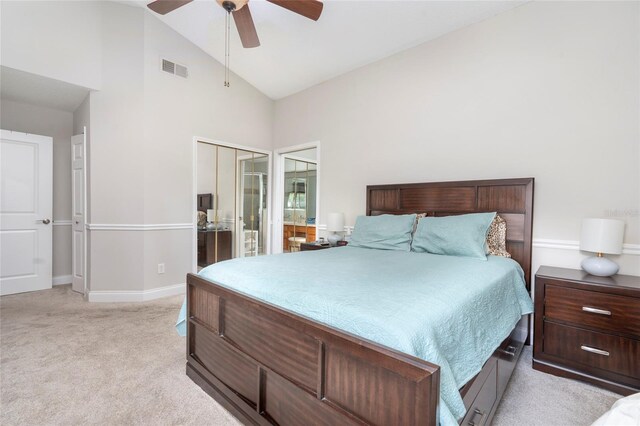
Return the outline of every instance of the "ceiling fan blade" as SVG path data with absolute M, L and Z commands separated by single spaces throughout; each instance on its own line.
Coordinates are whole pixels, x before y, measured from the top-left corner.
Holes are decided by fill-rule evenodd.
M 244 48 L 252 48 L 260 46 L 260 44 L 254 23 L 249 8 L 248 4 L 240 9 L 233 12 L 232 13 L 242 44 Z
M 194 0 L 157 0 L 147 4 L 148 8 L 155 12 L 159 14 L 164 15 L 180 7 L 189 3 Z
M 306 17 L 315 21 L 319 19 L 323 9 L 323 2 L 316 0 L 266 0 L 272 3 L 296 13 Z

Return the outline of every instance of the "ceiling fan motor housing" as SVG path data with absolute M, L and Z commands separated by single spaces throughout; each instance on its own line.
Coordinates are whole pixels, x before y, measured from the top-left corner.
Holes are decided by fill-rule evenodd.
M 239 10 L 247 4 L 248 0 L 233 0 L 235 1 L 227 0 L 217 0 L 218 4 L 219 4 L 229 13 Z

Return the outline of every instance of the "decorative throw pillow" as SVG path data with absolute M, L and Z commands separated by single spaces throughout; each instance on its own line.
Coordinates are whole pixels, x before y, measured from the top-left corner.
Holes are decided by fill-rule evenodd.
M 507 225 L 505 220 L 496 214 L 496 215 L 489 227 L 486 239 L 487 249 L 487 254 L 511 258 L 511 254 L 506 251 L 506 237 Z
M 496 214 L 492 213 L 476 213 L 439 217 L 425 217 L 419 221 L 410 249 L 415 252 L 425 252 L 435 254 L 470 257 L 486 260 L 486 241 L 488 229 Z
M 350 247 L 360 247 L 365 248 L 387 250 L 410 251 L 411 247 L 411 234 L 415 220 L 415 214 L 408 215 L 391 215 L 369 216 L 358 216 L 354 228 L 349 244 Z
M 429 214 L 425 213 L 418 213 L 417 215 L 416 213 L 416 218 L 414 224 L 412 234 L 411 234 L 413 239 L 413 235 L 414 236 L 417 229 L 418 224 L 419 220 L 425 218 Z
M 199 211 L 198 210 L 197 222 L 197 226 L 200 228 L 204 228 L 206 225 L 207 216 L 205 212 Z

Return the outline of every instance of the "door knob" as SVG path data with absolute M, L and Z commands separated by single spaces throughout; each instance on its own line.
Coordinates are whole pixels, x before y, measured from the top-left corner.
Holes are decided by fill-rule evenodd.
M 36 221 L 42 223 L 46 225 L 50 223 L 51 222 L 50 219 L 42 219 L 44 220 L 40 220 Z

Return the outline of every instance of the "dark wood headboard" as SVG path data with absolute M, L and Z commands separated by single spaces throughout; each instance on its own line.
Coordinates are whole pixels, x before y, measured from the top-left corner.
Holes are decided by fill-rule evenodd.
M 207 212 L 207 209 L 213 209 L 212 205 L 213 205 L 212 201 L 213 197 L 211 193 L 207 193 L 209 194 L 197 194 L 197 210 L 200 211 Z
M 482 212 L 497 212 L 507 223 L 507 250 L 524 270 L 527 289 L 530 289 L 532 240 L 534 178 L 509 179 L 403 184 L 377 185 L 367 186 L 366 215 L 425 213 L 430 216 L 442 216 Z

